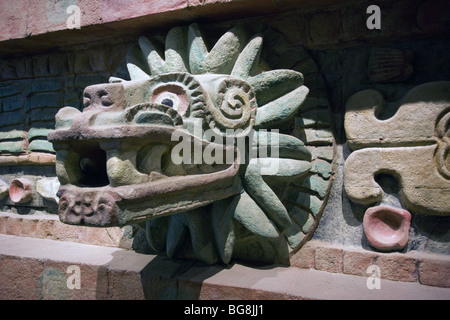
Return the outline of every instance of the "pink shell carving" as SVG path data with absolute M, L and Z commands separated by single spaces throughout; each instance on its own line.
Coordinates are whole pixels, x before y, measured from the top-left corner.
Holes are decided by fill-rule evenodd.
M 15 203 L 25 203 L 31 200 L 33 192 L 32 187 L 32 182 L 29 180 L 25 178 L 19 178 L 11 181 L 11 183 L 9 191 L 10 199 Z
M 364 215 L 363 224 L 364 232 L 371 246 L 383 251 L 401 250 L 407 245 L 409 237 L 409 231 L 411 219 L 411 214 L 406 210 L 384 206 L 376 206 L 368 209 Z

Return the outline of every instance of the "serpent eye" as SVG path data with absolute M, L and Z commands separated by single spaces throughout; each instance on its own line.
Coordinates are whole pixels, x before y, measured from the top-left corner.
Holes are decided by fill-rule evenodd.
M 158 87 L 154 90 L 152 98 L 153 103 L 165 105 L 170 107 L 177 111 L 181 115 L 185 115 L 189 107 L 190 102 L 189 101 L 189 97 L 185 90 L 180 86 L 176 84 L 172 83 L 173 84 L 166 84 Z

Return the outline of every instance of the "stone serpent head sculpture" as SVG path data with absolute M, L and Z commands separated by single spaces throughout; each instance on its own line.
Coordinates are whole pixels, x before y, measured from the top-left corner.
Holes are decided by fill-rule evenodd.
M 138 223 L 145 225 L 147 242 L 152 249 L 172 257 L 192 257 L 208 263 L 229 262 L 233 257 L 256 261 L 275 262 L 286 258 L 289 246 L 294 249 L 300 242 L 300 231 L 282 198 L 291 195 L 295 199 L 299 193 L 288 188 L 292 182 L 300 182 L 311 170 L 311 153 L 299 138 L 274 130 L 297 114 L 308 93 L 302 74 L 291 70 L 261 70 L 260 57 L 263 38 L 258 35 L 248 39 L 241 28 L 230 29 L 209 51 L 196 23 L 186 27 L 175 27 L 166 34 L 164 55 L 159 53 L 152 42 L 143 36 L 127 56 L 127 66 L 131 81 L 111 77 L 110 83 L 90 86 L 84 90 L 84 111 L 69 107 L 62 108 L 56 116 L 56 130 L 48 135 L 56 151 L 56 169 L 60 184 L 59 216 L 62 221 L 71 224 L 108 227 Z

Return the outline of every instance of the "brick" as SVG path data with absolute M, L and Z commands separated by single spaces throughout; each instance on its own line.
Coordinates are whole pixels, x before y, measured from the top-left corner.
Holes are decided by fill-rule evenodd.
M 106 49 L 103 48 L 99 50 L 97 47 L 95 50 L 90 50 L 89 53 L 89 62 L 91 69 L 95 72 L 104 72 L 108 70 L 108 63 L 106 59 Z
M 77 52 L 75 56 L 74 65 L 74 72 L 78 74 L 81 73 L 91 73 L 93 72 L 89 59 L 89 53 L 85 51 L 83 52 Z
M 61 54 L 54 54 L 50 56 L 49 63 L 49 70 L 51 75 L 60 75 L 69 74 L 73 72 L 73 62 L 72 64 L 73 57 L 71 53 L 63 53 Z
M 60 220 L 55 220 L 51 228 L 51 234 L 53 239 L 58 240 L 66 241 L 81 242 L 81 240 L 85 238 L 85 234 L 88 227 L 84 227 L 76 226 L 65 224 L 59 221 Z
M 23 108 L 25 104 L 25 97 L 21 95 L 14 95 L 16 96 L 12 96 L 2 99 L 3 107 L 3 111 L 6 112 L 15 111 Z
M 444 287 L 450 288 L 450 260 L 447 255 L 445 258 L 438 259 L 434 258 L 428 258 L 422 259 L 419 263 L 419 281 L 421 284 L 433 286 Z
M 63 106 L 64 104 L 64 97 L 63 92 L 52 92 L 50 93 L 37 93 L 32 95 L 30 101 L 30 108 L 32 109 L 44 107 L 49 108 L 59 108 Z
M 38 219 L 31 219 L 25 218 L 27 219 L 23 219 L 21 223 L 21 234 L 19 235 L 23 236 L 34 237 L 34 236 L 36 232 L 38 223 Z
M 7 232 L 7 220 L 10 218 L 6 216 L 0 216 L 0 234 L 6 234 Z
M 87 86 L 95 84 L 103 83 L 107 83 L 109 78 L 109 75 L 102 73 L 98 74 L 85 74 L 77 75 L 74 82 L 75 87 L 84 90 Z
M 366 272 L 368 267 L 375 264 L 378 256 L 376 253 L 362 250 L 352 251 L 344 251 L 343 262 L 343 273 L 346 274 L 356 275 L 363 276 L 367 276 Z
M 21 92 L 21 86 L 17 83 L 13 81 L 11 82 L 0 83 L 0 98 L 8 97 L 9 96 L 16 95 Z M 1 65 L 1 61 L 0 63 Z
M 15 65 L 16 71 L 18 78 L 28 78 L 32 77 L 33 73 L 32 68 L 32 62 L 30 58 L 22 58 L 20 59 L 15 59 Z
M 0 132 L 0 141 L 2 141 L 22 139 L 24 138 L 24 132 L 21 130 L 12 130 L 10 131 Z
M 330 272 L 335 273 L 342 273 L 343 267 L 343 249 L 341 248 L 333 247 L 320 247 L 316 248 L 315 253 L 315 268 L 318 270 Z
M 33 122 L 46 121 L 53 121 L 55 120 L 55 116 L 59 110 L 58 108 L 38 108 L 40 109 L 35 109 L 31 111 L 30 116 L 29 120 L 33 123 Z
M 12 112 L 3 112 L 0 118 L 0 127 L 4 127 L 17 124 L 22 124 L 24 123 L 25 115 L 24 109 L 20 109 Z
M 10 60 L 5 60 L 7 59 L 3 60 L 0 60 L 0 80 L 5 80 L 16 79 L 17 77 L 16 69 L 15 68 L 14 63 Z
M 65 82 L 64 83 L 64 78 L 60 77 L 56 77 L 58 78 L 49 78 L 35 79 L 32 84 L 32 92 L 43 92 L 58 91 L 63 90 Z
M 9 141 L 7 142 L 0 142 L 0 152 L 5 153 L 13 153 L 11 154 L 17 153 L 21 153 L 25 151 L 25 145 L 24 141 Z
M 381 254 L 377 260 L 376 264 L 380 269 L 381 278 L 396 281 L 414 282 L 418 280 L 417 272 L 417 268 L 416 266 L 417 262 L 416 258 L 402 254 L 398 253 L 390 253 L 386 254 Z
M 33 73 L 35 77 L 42 77 L 50 75 L 49 70 L 49 56 L 47 55 L 36 55 L 38 56 L 33 56 L 32 61 L 32 63 Z
M 6 228 L 6 234 L 11 235 L 15 235 L 19 236 L 21 233 L 21 223 L 23 218 L 17 218 L 9 217 L 7 221 Z
M 35 237 L 43 239 L 56 239 L 52 234 L 52 230 L 53 226 L 56 221 L 55 220 L 45 219 L 41 219 L 38 223 L 37 229 L 35 235 Z
M 53 147 L 53 144 L 46 140 L 39 139 L 35 139 L 29 143 L 28 147 L 28 151 L 31 152 L 50 152 L 54 153 L 55 151 Z

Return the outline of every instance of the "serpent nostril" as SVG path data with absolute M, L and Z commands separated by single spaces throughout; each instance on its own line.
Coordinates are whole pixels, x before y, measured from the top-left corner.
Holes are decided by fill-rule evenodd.
M 89 107 L 89 106 L 91 102 L 91 96 L 87 93 L 85 91 L 83 98 L 83 105 L 85 108 Z

